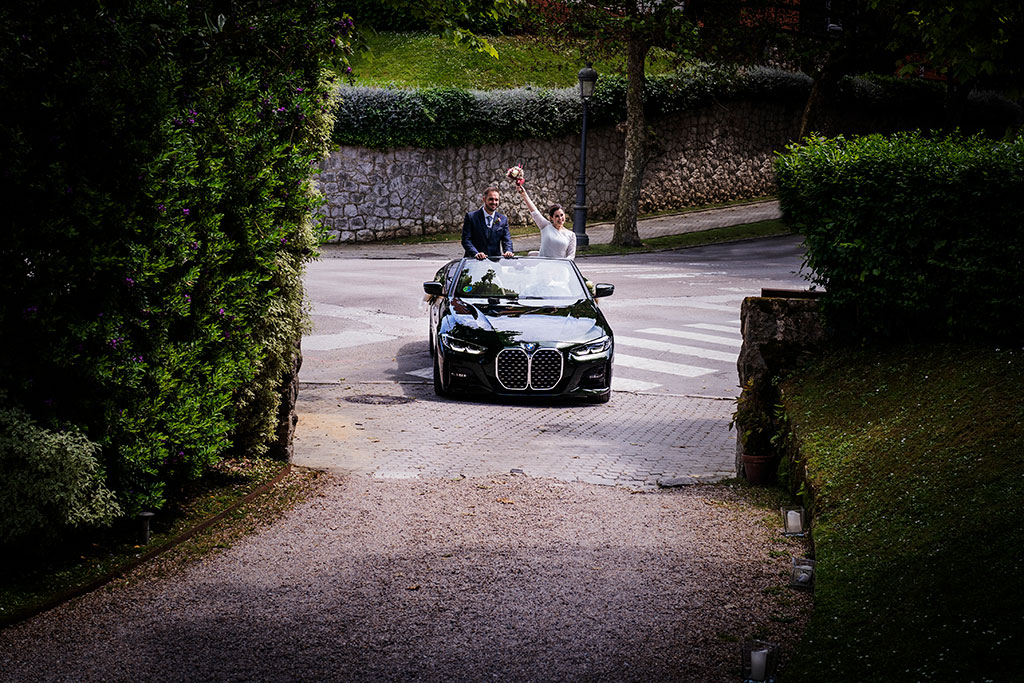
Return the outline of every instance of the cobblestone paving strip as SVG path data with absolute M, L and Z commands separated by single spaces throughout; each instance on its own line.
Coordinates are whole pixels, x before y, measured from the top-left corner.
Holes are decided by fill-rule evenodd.
M 450 400 L 437 398 L 428 384 L 384 382 L 346 385 L 304 384 L 299 394 L 294 463 L 338 473 L 368 474 L 380 478 L 444 478 L 481 475 L 521 470 L 524 475 L 650 490 L 669 480 L 715 481 L 734 476 L 735 432 L 728 429 L 734 402 L 722 399 L 616 392 L 610 403 L 604 405 Z M 389 396 L 415 399 L 398 403 L 384 399 Z

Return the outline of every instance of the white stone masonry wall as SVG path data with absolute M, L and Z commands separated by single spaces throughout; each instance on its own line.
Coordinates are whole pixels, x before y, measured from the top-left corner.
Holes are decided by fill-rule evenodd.
M 386 150 L 346 147 L 333 152 L 323 165 L 318 179 L 327 203 L 321 210 L 331 242 L 363 242 L 460 230 L 465 213 L 480 206 L 483 188 L 496 184 L 502 191 L 502 208 L 513 225 L 524 224 L 531 219 L 504 174 L 508 166 L 522 164 L 531 196 L 542 210 L 557 201 L 571 217 L 575 198 L 579 156 L 579 136 L 575 135 L 553 140 L 522 140 L 501 144 L 430 150 L 407 148 Z M 783 105 L 730 102 L 649 122 L 656 137 L 655 155 L 647 168 L 641 194 L 640 212 L 647 213 L 774 194 L 773 156 L 797 134 L 800 111 Z M 588 219 L 614 217 L 623 162 L 624 135 L 614 127 L 588 129 L 587 192 Z

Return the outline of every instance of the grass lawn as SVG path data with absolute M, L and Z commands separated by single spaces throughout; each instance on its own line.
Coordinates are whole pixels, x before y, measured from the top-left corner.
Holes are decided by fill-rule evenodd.
M 799 653 L 781 680 L 950 681 L 1020 681 L 1024 604 L 1019 583 L 1024 565 L 1024 473 L 1024 404 L 1017 395 L 1024 380 L 1024 351 L 954 346 L 937 346 L 839 352 L 802 371 L 782 385 L 784 401 L 807 468 L 807 479 L 814 493 L 813 534 L 818 563 L 815 609 Z
M 577 74 L 584 64 L 575 49 L 528 36 L 501 36 L 488 38 L 499 54 L 498 59 L 455 44 L 440 37 L 426 34 L 380 33 L 366 37 L 370 52 L 355 55 L 351 62 L 357 86 L 404 87 L 450 86 L 471 89 L 499 89 L 530 85 L 542 87 L 571 87 L 577 84 Z M 667 73 L 675 70 L 671 55 L 661 50 L 653 50 L 648 62 L 649 73 Z M 622 56 L 595 60 L 593 66 L 600 74 L 625 73 L 625 60 Z

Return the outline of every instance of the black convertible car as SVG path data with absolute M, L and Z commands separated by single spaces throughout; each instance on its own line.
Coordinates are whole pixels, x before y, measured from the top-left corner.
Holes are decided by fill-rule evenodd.
M 597 283 L 592 294 L 582 275 L 572 260 L 531 258 L 486 259 L 465 258 L 449 262 L 437 272 L 434 281 L 422 283 L 430 302 L 430 344 L 435 392 L 442 396 L 460 392 L 484 392 L 504 396 L 569 396 L 607 402 L 611 396 L 613 333 L 594 299 L 613 295 L 614 285 Z

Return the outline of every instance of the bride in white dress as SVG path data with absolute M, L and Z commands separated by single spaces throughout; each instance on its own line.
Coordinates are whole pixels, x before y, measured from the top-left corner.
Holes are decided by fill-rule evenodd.
M 539 257 L 550 258 L 561 258 L 574 259 L 576 251 L 576 236 L 574 232 L 564 227 L 566 216 L 565 212 L 560 205 L 554 204 L 548 209 L 547 216 L 542 215 L 530 198 L 523 184 L 519 181 L 517 188 L 541 233 L 541 244 L 539 252 Z

